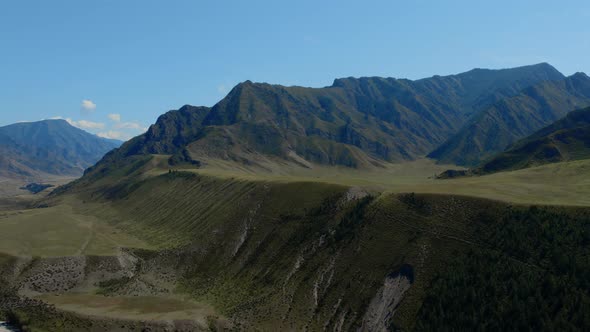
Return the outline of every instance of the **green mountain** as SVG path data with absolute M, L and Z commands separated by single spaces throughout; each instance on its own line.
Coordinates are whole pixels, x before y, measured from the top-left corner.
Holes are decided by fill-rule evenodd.
M 501 70 L 476 69 L 465 73 L 443 77 L 439 76 L 415 81 L 400 79 L 371 77 L 337 79 L 332 86 L 323 88 L 288 87 L 247 81 L 238 85 L 222 100 L 211 108 L 187 106 L 164 115 L 143 135 L 132 140 L 104 160 L 120 160 L 128 156 L 146 154 L 172 154 L 171 164 L 186 162 L 201 164 L 213 160 L 230 161 L 253 167 L 264 167 L 270 163 L 288 163 L 306 167 L 316 164 L 363 168 L 379 166 L 383 163 L 410 160 L 423 156 L 454 134 L 469 117 L 500 99 L 514 96 L 529 85 L 564 79 L 562 75 L 547 63 L 531 66 Z
M 564 161 L 586 159 L 590 158 L 590 107 L 582 110 L 573 111 L 563 118 L 548 126 L 528 137 L 515 143 L 507 150 L 494 157 L 476 169 L 477 173 L 490 173 L 502 171 L 518 169 L 550 163 Z
M 577 73 L 563 80 L 555 81 L 546 81 L 526 88 L 520 93 L 512 97 L 501 99 L 488 108 L 476 114 L 454 135 L 427 156 L 437 159 L 440 163 L 452 163 L 460 165 L 473 166 L 501 151 L 518 140 L 527 136 L 557 120 L 573 110 L 590 106 L 590 78 L 582 73 Z
M 0 176 L 11 178 L 34 178 L 43 174 L 75 176 L 81 175 L 86 168 L 92 165 L 109 151 L 119 146 L 121 142 L 101 138 L 74 127 L 63 120 L 45 120 L 40 122 L 20 123 L 0 127 Z

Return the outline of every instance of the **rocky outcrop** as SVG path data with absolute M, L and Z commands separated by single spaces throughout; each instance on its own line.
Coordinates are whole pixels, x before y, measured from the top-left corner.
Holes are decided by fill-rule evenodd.
M 398 271 L 391 274 L 386 277 L 383 285 L 371 301 L 367 310 L 364 316 L 361 331 L 389 331 L 391 326 L 393 317 L 397 308 L 404 297 L 404 295 L 410 288 L 414 280 L 414 273 L 413 268 L 409 265 L 403 265 Z

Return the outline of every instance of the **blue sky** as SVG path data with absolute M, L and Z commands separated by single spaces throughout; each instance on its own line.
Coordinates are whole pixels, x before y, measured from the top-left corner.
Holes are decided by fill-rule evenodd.
M 267 1 L 83 0 L 0 1 L 0 125 L 58 117 L 67 118 L 76 125 L 91 132 L 115 138 L 127 138 L 139 134 L 161 114 L 186 104 L 211 106 L 218 101 L 237 83 L 245 80 L 317 87 L 330 85 L 334 78 L 352 76 L 385 76 L 411 79 L 462 72 L 474 68 L 503 68 L 548 61 L 565 74 L 590 70 L 590 1 L 421 1 L 342 1 Z

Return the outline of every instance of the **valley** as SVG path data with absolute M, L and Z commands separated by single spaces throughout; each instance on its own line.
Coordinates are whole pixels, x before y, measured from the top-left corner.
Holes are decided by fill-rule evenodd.
M 28 190 L 22 188 L 33 181 L 38 181 L 42 183 L 51 185 L 55 187 L 66 184 L 76 179 L 78 177 L 66 176 L 56 176 L 47 174 L 43 174 L 38 176 L 34 178 L 0 178 L 0 198 L 32 195 Z

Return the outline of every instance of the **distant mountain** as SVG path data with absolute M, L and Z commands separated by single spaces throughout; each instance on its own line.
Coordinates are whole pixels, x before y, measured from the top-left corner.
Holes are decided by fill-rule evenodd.
M 581 72 L 561 80 L 553 80 L 545 81 L 523 89 L 521 93 L 509 98 L 500 99 L 489 107 L 474 116 L 467 124 L 440 146 L 428 155 L 435 159 L 442 163 L 451 163 L 468 166 L 473 166 L 501 151 L 519 139 L 527 136 L 557 120 L 573 110 L 590 106 L 590 78 Z
M 566 161 L 590 158 L 590 107 L 582 110 L 572 112 L 562 119 L 526 138 L 515 143 L 511 148 L 488 161 L 476 169 L 478 173 L 491 173 L 500 171 L 513 170 L 555 162 Z
M 438 76 L 414 81 L 402 79 L 370 77 L 337 79 L 332 86 L 323 88 L 288 87 L 247 81 L 234 87 L 229 94 L 212 108 L 185 106 L 179 110 L 166 113 L 144 134 L 130 141 L 108 156 L 105 161 L 143 154 L 172 154 L 171 163 L 189 162 L 196 164 L 215 159 L 227 160 L 248 165 L 258 165 L 270 160 L 307 166 L 311 163 L 352 167 L 374 167 L 386 162 L 395 162 L 422 157 L 460 129 L 470 116 L 485 109 L 498 100 L 514 96 L 526 87 L 543 82 L 563 80 L 564 76 L 547 63 L 511 69 L 497 70 L 477 69 L 461 74 L 442 77 Z
M 109 151 L 119 146 L 121 142 L 101 138 L 74 127 L 64 120 L 45 120 L 40 122 L 20 123 L 0 127 L 0 176 L 11 178 L 36 178 L 43 174 L 76 176 L 81 175 L 86 168 L 92 165 Z

